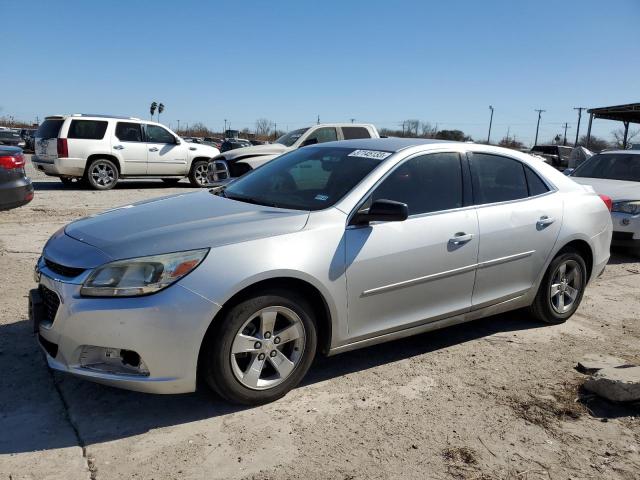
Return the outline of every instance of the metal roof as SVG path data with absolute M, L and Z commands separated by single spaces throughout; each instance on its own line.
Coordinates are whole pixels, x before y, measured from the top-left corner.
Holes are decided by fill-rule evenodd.
M 640 103 L 633 103 L 631 104 L 619 105 L 615 106 L 603 107 L 588 109 L 588 113 L 593 114 L 594 118 L 599 118 L 624 122 L 635 123 L 640 123 Z

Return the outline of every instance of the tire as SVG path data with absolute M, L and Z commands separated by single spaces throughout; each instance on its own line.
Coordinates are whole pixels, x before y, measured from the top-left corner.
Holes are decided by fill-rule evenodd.
M 119 177 L 119 172 L 117 167 L 113 161 L 105 158 L 101 158 L 93 161 L 88 165 L 85 175 L 85 179 L 92 188 L 98 190 L 108 190 L 112 188 L 117 184 Z
M 536 319 L 549 324 L 558 324 L 563 323 L 574 314 L 581 302 L 588 279 L 585 261 L 578 252 L 571 250 L 559 252 L 547 269 L 533 303 L 530 307 L 530 312 Z
M 162 181 L 166 184 L 170 186 L 174 186 L 182 179 L 167 178 L 163 178 Z
M 313 310 L 303 297 L 281 290 L 272 290 L 263 292 L 236 305 L 227 311 L 217 324 L 213 324 L 206 335 L 200 364 L 202 376 L 209 387 L 229 402 L 246 405 L 257 405 L 273 401 L 282 397 L 298 384 L 307 372 L 314 358 L 317 344 L 317 330 Z
M 205 187 L 209 185 L 207 178 L 208 160 L 197 160 L 192 163 L 191 169 L 189 175 L 189 180 L 193 187 Z

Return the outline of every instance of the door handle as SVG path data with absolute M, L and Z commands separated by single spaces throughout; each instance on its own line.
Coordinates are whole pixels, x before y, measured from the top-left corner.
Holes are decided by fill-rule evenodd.
M 158 148 L 154 147 L 153 147 L 148 150 L 151 152 L 157 152 L 158 150 Z
M 545 227 L 555 222 L 555 218 L 551 217 L 544 215 L 545 216 L 541 216 L 537 222 L 537 226 L 540 227 Z
M 474 235 L 472 234 L 467 234 L 463 232 L 458 232 L 460 233 L 456 233 L 453 237 L 449 239 L 449 243 L 450 243 L 454 245 L 461 245 L 466 243 L 472 240 Z
M 112 148 L 116 150 L 121 150 L 125 148 L 124 146 L 120 145 L 116 145 Z

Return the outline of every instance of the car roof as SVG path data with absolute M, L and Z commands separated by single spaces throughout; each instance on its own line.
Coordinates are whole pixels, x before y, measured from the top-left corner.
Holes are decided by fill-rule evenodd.
M 337 146 L 349 148 L 354 148 L 374 150 L 381 150 L 391 152 L 397 152 L 413 146 L 441 144 L 464 143 L 437 139 L 405 138 L 393 137 L 387 138 L 375 138 L 357 139 L 329 142 L 313 145 L 322 147 L 329 146 Z
M 606 150 L 599 153 L 601 154 L 627 154 L 640 155 L 640 150 L 622 150 L 619 149 L 615 150 Z

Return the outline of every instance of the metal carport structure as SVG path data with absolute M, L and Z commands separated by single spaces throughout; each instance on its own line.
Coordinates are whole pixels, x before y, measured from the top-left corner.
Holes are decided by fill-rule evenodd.
M 627 147 L 627 142 L 629 126 L 630 123 L 636 123 L 640 124 L 640 103 L 632 103 L 623 105 L 595 108 L 589 109 L 587 110 L 590 115 L 588 127 L 586 147 L 589 148 L 593 118 L 597 118 L 624 122 L 623 123 L 624 129 L 623 149 Z

